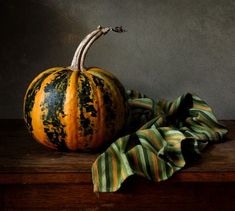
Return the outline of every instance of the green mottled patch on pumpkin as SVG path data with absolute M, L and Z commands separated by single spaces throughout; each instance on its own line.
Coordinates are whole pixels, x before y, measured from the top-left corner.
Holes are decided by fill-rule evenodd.
M 109 128 L 115 128 L 114 121 L 116 117 L 116 114 L 112 99 L 112 94 L 110 93 L 111 89 L 110 91 L 109 87 L 106 87 L 105 84 L 104 80 L 95 76 L 93 76 L 93 81 L 95 82 L 96 86 L 100 87 L 103 97 L 105 109 L 106 110 L 106 114 L 105 118 L 107 126 L 111 127 Z M 112 124 L 112 127 L 111 126 Z
M 36 81 L 35 82 L 32 86 L 28 91 L 26 96 L 24 110 L 24 116 L 26 123 L 27 126 L 30 132 L 32 132 L 32 122 L 31 111 L 32 111 L 35 100 L 35 97 L 41 86 L 44 80 L 45 79 L 52 73 L 56 70 L 52 70 L 44 74 Z
M 44 93 L 45 91 L 45 99 L 43 103 L 41 105 L 41 109 L 43 109 L 47 110 L 42 117 L 43 119 L 44 130 L 50 142 L 54 144 L 59 148 L 57 149 L 65 149 L 66 147 L 65 142 L 66 134 L 64 129 L 65 125 L 62 124 L 59 118 L 59 117 L 63 117 L 65 116 L 64 111 L 64 104 L 66 96 L 66 91 L 68 84 L 69 77 L 71 76 L 71 70 L 64 69 L 64 70 L 59 71 L 56 75 L 55 79 L 45 86 Z
M 86 136 L 93 133 L 93 126 L 91 123 L 90 119 L 85 117 L 84 114 L 84 112 L 90 112 L 92 117 L 96 117 L 97 116 L 97 112 L 94 107 L 93 96 L 91 96 L 91 87 L 89 81 L 89 80 L 85 74 L 81 72 L 79 78 L 80 76 L 81 84 L 81 88 L 78 88 L 78 92 L 80 107 L 79 106 L 80 112 L 80 124 L 84 131 L 84 135 Z

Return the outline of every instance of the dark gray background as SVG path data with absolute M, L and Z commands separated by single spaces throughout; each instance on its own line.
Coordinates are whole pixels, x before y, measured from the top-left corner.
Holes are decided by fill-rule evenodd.
M 171 100 L 187 92 L 192 92 L 197 94 L 212 106 L 218 119 L 235 119 L 234 105 L 235 101 L 235 73 L 235 0 L 161 0 L 150 1 L 138 0 L 56 0 L 28 0 L 20 1 L 14 0 L 4 1 L 0 0 L 0 25 L 1 29 L 0 72 L 0 118 L 22 118 L 22 106 L 24 93 L 31 80 L 44 69 L 54 66 L 70 65 L 73 54 L 78 44 L 84 36 L 98 25 L 109 26 L 124 26 L 129 32 L 121 34 L 111 33 L 97 41 L 89 52 L 86 62 L 87 66 L 96 66 L 104 68 L 116 75 L 127 88 L 140 90 L 150 96 L 158 99 L 166 98 Z

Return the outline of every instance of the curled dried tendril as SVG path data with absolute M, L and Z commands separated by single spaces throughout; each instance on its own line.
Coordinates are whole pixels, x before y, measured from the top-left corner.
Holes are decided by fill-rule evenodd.
M 114 28 L 111 28 L 112 31 L 119 33 L 126 32 L 125 28 L 124 30 L 122 26 L 118 26 Z

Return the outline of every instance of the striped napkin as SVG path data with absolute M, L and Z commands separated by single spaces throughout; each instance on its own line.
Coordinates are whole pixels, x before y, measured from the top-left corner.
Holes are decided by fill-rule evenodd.
M 94 187 L 94 192 L 113 192 L 118 190 L 126 179 L 132 175 L 139 175 L 153 181 L 161 181 L 166 180 L 176 172 L 183 168 L 188 160 L 197 158 L 204 147 L 210 142 L 218 142 L 223 139 L 228 130 L 218 122 L 212 110 L 205 101 L 199 98 L 196 94 L 188 93 L 179 97 L 173 101 L 162 100 L 156 101 L 136 91 L 128 90 L 127 92 L 129 108 L 129 117 L 126 128 L 127 134 L 119 138 L 107 148 L 105 152 L 100 155 L 92 165 L 92 176 Z

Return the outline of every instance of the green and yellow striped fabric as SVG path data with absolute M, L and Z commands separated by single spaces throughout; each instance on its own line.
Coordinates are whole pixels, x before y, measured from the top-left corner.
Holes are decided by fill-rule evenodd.
M 118 190 L 123 182 L 131 175 L 138 175 L 154 181 L 162 181 L 167 179 L 172 176 L 175 172 L 183 168 L 188 160 L 197 158 L 204 147 L 210 142 L 218 142 L 223 139 L 228 131 L 225 127 L 218 122 L 212 110 L 205 101 L 199 98 L 196 94 L 188 93 L 179 97 L 172 102 L 165 100 L 155 101 L 136 91 L 131 91 L 127 91 L 129 106 L 129 118 L 125 129 L 126 133 L 109 146 L 104 153 L 99 156 L 93 164 L 92 169 L 92 175 L 94 187 L 94 192 L 113 192 Z

